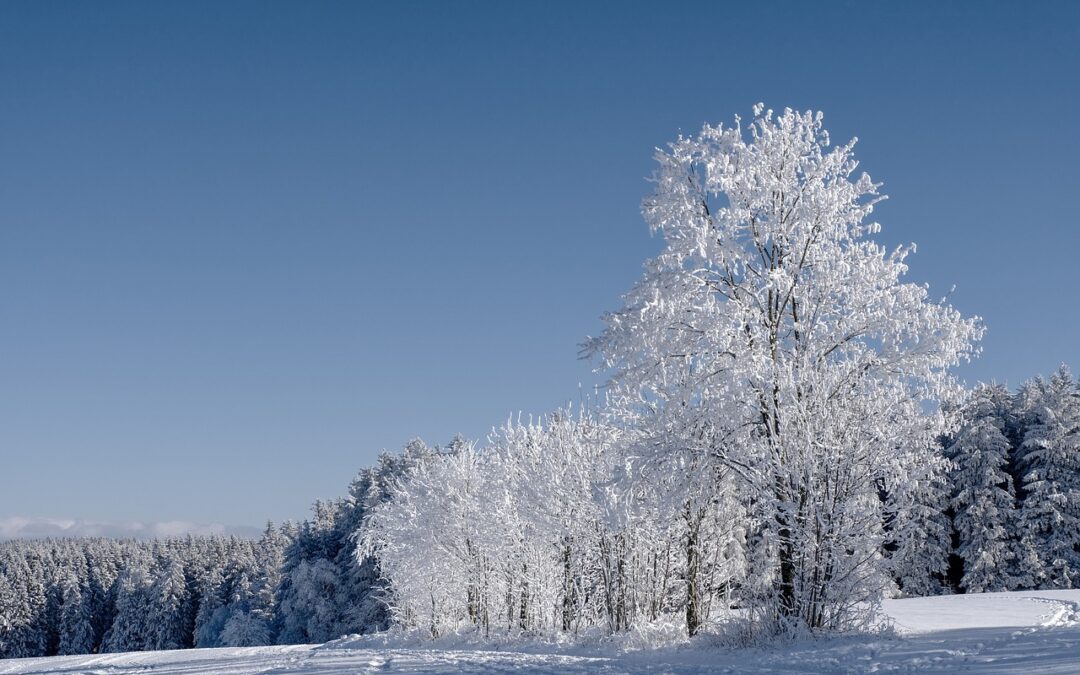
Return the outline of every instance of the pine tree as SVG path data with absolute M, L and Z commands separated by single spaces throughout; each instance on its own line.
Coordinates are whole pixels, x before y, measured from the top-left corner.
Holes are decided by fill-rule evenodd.
M 282 600 L 281 608 L 284 620 L 279 641 L 286 643 L 300 643 L 323 642 L 340 637 L 340 618 L 337 611 L 336 599 L 339 594 L 337 569 L 329 559 L 318 558 L 311 561 L 303 560 L 290 574 L 289 594 Z
M 0 608 L 4 611 L 0 626 L 6 628 L 0 636 L 0 656 L 7 658 L 21 658 L 47 655 L 49 639 L 46 610 L 46 585 L 41 564 L 40 552 L 30 545 L 23 545 L 10 562 L 0 572 L 0 582 L 6 578 L 8 583 L 0 583 Z
M 951 480 L 954 489 L 951 504 L 959 542 L 958 555 L 964 560 L 961 587 L 965 592 L 980 592 L 1010 590 L 1020 587 L 1023 581 L 1020 556 L 1014 534 L 1019 523 L 1012 478 L 1008 471 L 1012 449 L 1006 433 L 1010 396 L 1004 386 L 982 386 L 976 388 L 965 412 L 965 421 L 948 450 L 954 464 Z
M 27 619 L 25 615 L 27 603 L 25 599 L 18 591 L 16 586 L 8 575 L 0 570 L 0 658 L 16 658 L 23 656 L 16 642 L 16 635 L 18 630 Z
M 1025 432 L 1020 455 L 1023 500 L 1021 505 L 1022 537 L 1033 547 L 1039 562 L 1037 576 L 1045 588 L 1071 588 L 1080 583 L 1080 451 L 1080 394 L 1068 368 L 1063 365 L 1048 382 L 1043 383 L 1031 404 L 1030 421 Z
M 194 643 L 196 647 L 204 648 L 220 646 L 220 635 L 228 616 L 229 611 L 227 607 L 227 592 L 224 578 L 220 567 L 214 566 L 201 582 L 199 608 L 196 615 L 194 630 Z
M 71 655 L 92 653 L 94 645 L 94 631 L 87 603 L 77 578 L 72 574 L 67 574 L 61 583 L 62 606 L 59 629 L 59 639 L 58 654 Z
M 947 590 L 946 582 L 952 545 L 952 525 L 947 514 L 949 494 L 946 472 L 949 464 L 941 455 L 935 455 L 932 460 L 912 473 L 909 480 L 893 486 L 886 496 L 888 542 L 885 548 L 893 576 L 901 592 L 907 596 L 924 596 L 941 594 Z
M 258 578 L 253 591 L 252 612 L 255 617 L 261 619 L 268 627 L 273 621 L 276 613 L 277 595 L 281 581 L 285 552 L 289 542 L 284 529 L 276 527 L 272 522 L 267 522 L 257 548 L 256 562 L 258 567 Z
M 153 583 L 145 564 L 140 561 L 129 566 L 117 581 L 116 602 L 116 617 L 103 639 L 102 652 L 120 652 L 144 650 L 148 648 L 151 627 L 149 622 L 152 610 L 151 588 Z
M 249 647 L 266 645 L 270 643 L 269 627 L 264 620 L 247 611 L 238 608 L 233 610 L 223 627 L 220 639 L 222 646 L 233 647 Z
M 190 637 L 187 633 L 184 612 L 188 605 L 188 592 L 183 564 L 178 560 L 172 560 L 162 572 L 150 590 L 151 606 L 150 624 L 147 639 L 148 649 L 159 650 L 178 649 L 190 644 Z

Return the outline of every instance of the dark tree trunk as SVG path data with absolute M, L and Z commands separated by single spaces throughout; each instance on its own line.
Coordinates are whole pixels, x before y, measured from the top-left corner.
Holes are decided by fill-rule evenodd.
M 696 527 L 690 520 L 690 513 L 688 507 L 687 518 L 689 526 L 686 543 L 686 587 L 687 591 L 686 608 L 686 624 L 688 635 L 693 637 L 699 630 L 702 622 L 701 609 L 701 595 L 699 534 Z

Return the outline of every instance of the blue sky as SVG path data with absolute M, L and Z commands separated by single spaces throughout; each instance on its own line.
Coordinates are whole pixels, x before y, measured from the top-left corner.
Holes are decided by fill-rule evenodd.
M 858 158 L 891 197 L 877 212 L 887 244 L 918 242 L 910 279 L 927 282 L 966 313 L 983 315 L 989 328 L 982 359 L 961 371 L 965 378 L 1017 382 L 1068 361 L 1078 368 L 1076 157 L 1080 157 L 1080 3 L 630 3 L 466 2 L 454 3 L 8 3 L 0 8 L 0 518 L 248 524 L 303 517 L 312 499 L 340 495 L 356 470 L 415 435 L 440 444 L 458 432 L 477 438 L 515 411 L 544 412 L 588 390 L 595 378 L 576 350 L 639 275 L 641 262 L 659 249 L 638 214 L 656 145 L 750 110 L 752 105 L 822 109 L 835 140 L 859 136 Z

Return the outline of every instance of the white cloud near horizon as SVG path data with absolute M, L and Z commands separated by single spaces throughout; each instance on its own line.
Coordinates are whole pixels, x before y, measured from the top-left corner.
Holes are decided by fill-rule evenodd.
M 218 535 L 257 536 L 260 532 L 258 528 L 243 526 L 228 526 L 218 523 L 197 523 L 179 520 L 150 522 L 134 521 L 99 521 L 76 519 L 14 516 L 0 519 L 0 540 L 15 539 L 36 539 L 52 537 L 96 537 L 148 539 L 178 537 L 188 535 Z

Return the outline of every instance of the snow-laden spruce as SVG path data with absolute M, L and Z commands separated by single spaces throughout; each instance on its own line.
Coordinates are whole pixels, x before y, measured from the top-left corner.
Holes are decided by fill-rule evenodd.
M 947 472 L 949 463 L 935 451 L 931 451 L 925 462 L 915 467 L 906 482 L 893 482 L 885 496 L 883 526 L 886 534 L 883 549 L 890 572 L 900 594 L 908 596 L 940 595 L 947 588 L 953 528 L 948 512 L 950 491 Z
M 1021 515 L 1024 541 L 1034 551 L 1037 558 L 1036 583 L 1045 588 L 1073 588 L 1080 582 L 1080 394 L 1068 368 L 1064 365 L 1047 381 L 1038 378 L 1020 394 L 1026 397 L 1026 428 L 1020 448 L 1021 493 L 1023 497 Z
M 958 541 L 957 553 L 964 562 L 961 588 L 966 592 L 977 592 L 1011 590 L 1025 586 L 1024 577 L 1027 570 L 1018 535 L 1018 516 L 1012 479 L 1008 471 L 1011 447 L 1005 433 L 1010 402 L 1008 391 L 1003 386 L 984 386 L 976 388 L 965 412 L 966 421 L 947 451 L 954 464 L 952 482 L 956 486 L 951 502 Z
M 962 390 L 949 369 L 973 355 L 983 330 L 979 322 L 930 297 L 926 286 L 903 282 L 909 248 L 888 252 L 868 237 L 880 229 L 869 217 L 882 196 L 868 174 L 855 175 L 854 142 L 832 147 L 820 113 L 785 111 L 778 116 L 758 105 L 750 126 L 706 126 L 697 137 L 681 138 L 657 154 L 656 190 L 642 208 L 651 229 L 664 235 L 665 249 L 647 264 L 644 278 L 626 295 L 624 308 L 606 316 L 607 330 L 587 345 L 611 372 L 611 405 L 617 420 L 640 435 L 639 448 L 656 456 L 683 455 L 687 466 L 714 476 L 721 466 L 739 476 L 755 522 L 751 569 L 761 593 L 747 598 L 765 629 L 842 629 L 860 625 L 886 584 L 881 555 L 882 495 L 903 484 L 930 458 L 928 449 L 951 422 L 940 403 L 961 398 Z

